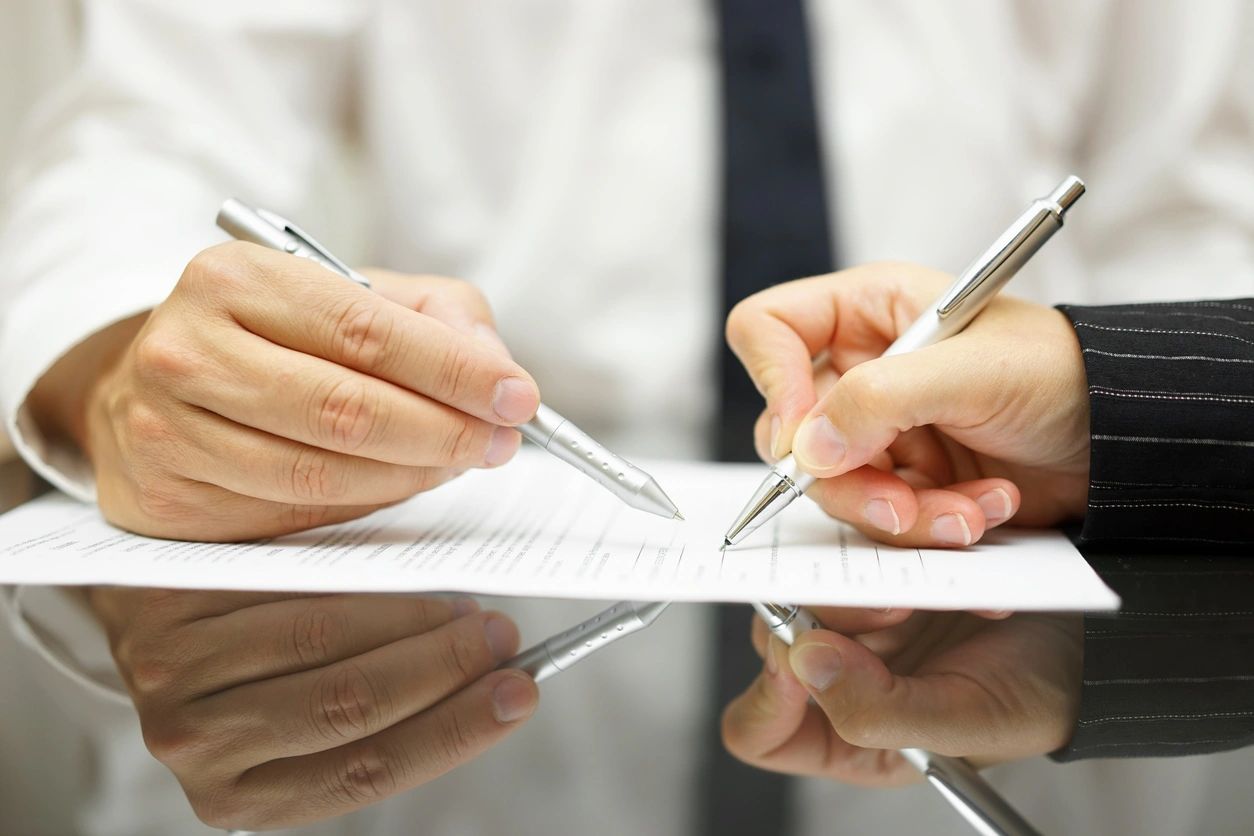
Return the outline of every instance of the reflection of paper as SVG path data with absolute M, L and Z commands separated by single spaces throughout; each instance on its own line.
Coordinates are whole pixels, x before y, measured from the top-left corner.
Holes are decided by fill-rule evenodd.
M 962 551 L 900 549 L 875 545 L 851 528 L 835 523 L 804 498 L 739 547 L 719 552 L 723 531 L 764 474 L 761 466 L 655 462 L 646 465 L 689 519 L 683 524 L 632 510 L 566 465 L 529 448 L 502 470 L 472 472 L 446 486 L 358 521 L 267 541 L 242 544 L 209 544 L 145 539 L 112 529 L 91 509 L 61 495 L 48 496 L 0 518 L 0 583 L 49 584 L 110 584 L 197 588 L 333 591 L 459 591 L 523 596 L 647 600 L 768 600 L 857 605 L 1008 609 L 1110 609 L 1119 603 L 1065 538 L 1055 532 L 990 534 L 980 546 Z

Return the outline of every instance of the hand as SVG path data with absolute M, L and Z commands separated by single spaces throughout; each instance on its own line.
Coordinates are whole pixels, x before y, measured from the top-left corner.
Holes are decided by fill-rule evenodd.
M 726 337 L 768 402 L 756 428 L 756 445 L 762 458 L 773 461 L 792 451 L 800 468 L 820 479 L 808 493 L 830 514 L 881 540 L 904 546 L 963 546 L 979 540 L 986 529 L 1014 518 L 1024 525 L 1048 525 L 1085 513 L 1089 450 L 1086 379 L 1079 344 L 1067 319 L 1058 311 L 1004 296 L 995 299 L 963 333 L 933 346 L 894 358 L 879 356 L 950 283 L 948 276 L 907 264 L 875 264 L 777 286 L 740 302 L 728 319 Z
M 850 635 L 818 629 L 804 633 L 792 648 L 770 635 L 759 619 L 754 619 L 753 643 L 765 660 L 764 669 L 747 691 L 729 705 L 723 716 L 723 739 L 729 751 L 749 764 L 767 769 L 870 786 L 895 786 L 920 780 L 920 774 L 895 750 L 918 747 L 943 755 L 968 757 L 978 766 L 1051 752 L 1067 744 L 1078 715 L 1082 664 L 1082 619 L 1080 615 L 1016 614 L 999 620 L 963 613 L 816 609 L 820 621 Z
M 416 787 L 473 758 L 503 739 L 533 713 L 538 699 L 536 684 L 522 672 L 492 670 L 517 650 L 518 631 L 504 614 L 479 612 L 473 601 L 355 595 L 297 596 L 262 593 L 197 592 L 100 588 L 90 591 L 88 600 L 106 629 L 118 667 L 132 694 L 148 749 L 177 776 L 198 817 L 214 827 L 250 829 L 289 827 L 337 816 Z
M 80 443 L 94 466 L 101 510 L 112 523 L 142 534 L 180 539 L 229 540 L 268 536 L 353 518 L 437 485 L 462 468 L 501 465 L 517 451 L 521 436 L 511 427 L 532 418 L 540 401 L 536 383 L 510 357 L 496 336 L 485 300 L 469 285 L 451 280 L 373 273 L 376 293 L 362 288 L 309 261 L 247 244 L 231 243 L 208 249 L 192 260 L 172 294 L 148 316 L 126 322 L 78 347 L 41 380 L 30 400 L 38 417 Z

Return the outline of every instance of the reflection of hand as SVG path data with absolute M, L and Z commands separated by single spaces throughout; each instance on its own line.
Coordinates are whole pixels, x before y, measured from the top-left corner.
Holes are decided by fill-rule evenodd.
M 730 752 L 752 765 L 776 771 L 831 778 L 860 785 L 900 785 L 920 778 L 895 749 L 921 748 L 944 755 L 968 756 L 977 766 L 1050 752 L 1068 742 L 1078 713 L 1082 662 L 1082 629 L 1079 615 L 1016 614 L 999 621 L 959 612 L 868 611 L 815 608 L 821 621 L 845 634 L 823 630 L 807 631 L 791 648 L 768 633 L 759 619 L 754 620 L 753 644 L 765 658 L 764 669 L 748 690 L 729 705 L 723 717 L 723 739 Z
M 262 593 L 200 592 L 99 588 L 91 591 L 89 602 L 106 629 L 118 667 L 131 692 L 148 749 L 175 773 L 198 816 L 213 826 L 252 829 L 286 827 L 337 816 L 418 786 L 472 759 L 504 738 L 534 711 L 538 695 L 534 682 L 520 671 L 492 671 L 515 651 L 519 640 L 513 623 L 503 614 L 478 612 L 474 602 L 358 595 L 297 596 Z
M 879 356 L 947 286 L 949 277 L 909 264 L 875 264 L 773 287 L 742 302 L 730 313 L 727 337 L 768 402 L 756 429 L 757 450 L 769 461 L 793 451 L 799 466 L 820 479 L 809 493 L 828 512 L 878 539 L 907 546 L 965 545 L 979 539 L 987 528 L 1011 518 L 1028 525 L 1046 525 L 1083 514 L 1086 504 L 1089 447 L 1086 381 L 1078 342 L 1065 316 L 1054 310 L 1003 296 L 993 301 L 966 331 L 936 345 L 888 359 Z
M 352 518 L 436 485 L 460 468 L 499 465 L 511 457 L 521 441 L 512 426 L 531 418 L 540 402 L 536 385 L 499 344 L 485 300 L 471 286 L 454 280 L 374 274 L 376 294 L 307 261 L 247 244 L 233 243 L 208 249 L 193 260 L 171 295 L 146 318 L 119 324 L 76 348 L 45 377 L 30 398 L 37 415 L 79 442 L 93 463 L 102 511 L 113 523 L 144 534 L 185 539 L 226 540 L 265 536 Z

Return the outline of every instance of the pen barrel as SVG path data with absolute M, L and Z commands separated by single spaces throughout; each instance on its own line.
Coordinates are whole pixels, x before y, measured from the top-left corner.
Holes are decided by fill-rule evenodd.
M 640 507 L 638 500 L 650 479 L 648 475 L 598 442 L 551 408 L 541 405 L 534 419 L 518 428 L 525 437 L 559 459 L 574 467 L 634 507 Z
M 643 629 L 651 624 L 667 606 L 667 602 L 645 602 L 621 601 L 564 631 L 554 635 L 501 664 L 501 668 L 517 669 L 530 673 L 537 683 L 567 669 L 619 639 Z
M 798 605 L 769 603 L 753 603 L 752 606 L 762 619 L 772 634 L 791 646 L 802 633 L 811 630 L 820 629 L 821 625 L 817 618 L 806 608 Z
M 965 759 L 941 756 L 924 750 L 907 748 L 899 750 L 903 757 L 923 775 L 930 784 L 942 794 L 975 831 L 985 836 L 1040 836 L 1039 832 L 986 782 Z

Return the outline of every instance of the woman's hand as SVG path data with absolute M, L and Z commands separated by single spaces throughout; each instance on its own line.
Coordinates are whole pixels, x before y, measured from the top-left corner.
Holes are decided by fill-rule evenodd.
M 1027 525 L 1046 525 L 1082 515 L 1086 504 L 1089 446 L 1086 380 L 1079 345 L 1066 318 L 1059 311 L 1004 296 L 995 299 L 965 331 L 936 345 L 893 358 L 879 356 L 949 284 L 951 277 L 913 265 L 884 263 L 782 284 L 746 299 L 733 310 L 727 322 L 727 339 L 768 402 L 756 428 L 757 451 L 769 462 L 792 452 L 801 468 L 819 479 L 808 493 L 828 512 L 880 540 L 903 546 L 962 546 L 977 541 L 986 529 L 1011 519 Z
M 723 718 L 723 739 L 729 751 L 748 763 L 769 770 L 834 779 L 859 785 L 892 786 L 918 781 L 921 775 L 896 751 L 901 748 L 921 748 L 944 755 L 964 756 L 981 765 L 1047 753 L 1068 743 L 1079 709 L 1083 640 L 1081 615 L 1022 614 L 996 619 L 958 612 L 873 611 L 814 608 L 821 622 L 845 632 L 806 631 L 791 648 L 770 634 L 759 619 L 754 619 L 753 642 L 765 662 L 762 672 L 745 693 L 728 705 Z

